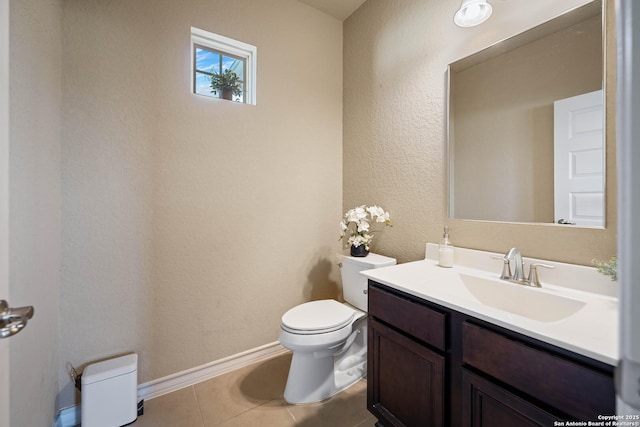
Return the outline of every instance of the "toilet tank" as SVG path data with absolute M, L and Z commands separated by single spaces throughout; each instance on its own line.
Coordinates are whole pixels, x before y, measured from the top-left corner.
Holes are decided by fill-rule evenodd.
M 396 264 L 396 259 L 372 253 L 370 253 L 365 257 L 361 257 L 343 256 L 341 263 L 341 271 L 343 291 L 343 297 L 346 302 L 359 309 L 366 312 L 368 308 L 368 301 L 366 292 L 367 288 L 367 278 L 359 273 L 360 271 L 394 265 Z

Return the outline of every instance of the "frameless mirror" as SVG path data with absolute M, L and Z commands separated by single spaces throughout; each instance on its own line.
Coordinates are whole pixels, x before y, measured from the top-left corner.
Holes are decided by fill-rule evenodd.
M 603 1 L 598 0 L 572 10 L 552 20 L 449 65 L 448 83 L 449 218 L 529 223 L 557 223 L 588 227 L 604 227 L 605 195 L 605 132 L 603 84 L 604 65 L 603 46 Z

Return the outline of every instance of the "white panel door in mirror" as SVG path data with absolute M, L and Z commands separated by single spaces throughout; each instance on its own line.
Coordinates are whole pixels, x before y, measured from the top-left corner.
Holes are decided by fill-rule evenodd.
M 604 150 L 603 91 L 599 90 L 594 92 L 559 100 L 554 103 L 554 199 L 555 222 L 592 227 L 604 227 Z

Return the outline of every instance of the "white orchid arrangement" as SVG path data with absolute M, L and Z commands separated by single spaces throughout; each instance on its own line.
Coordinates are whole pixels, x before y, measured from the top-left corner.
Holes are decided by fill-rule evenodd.
M 355 247 L 365 245 L 365 248 L 368 252 L 370 243 L 374 237 L 371 230 L 370 222 L 382 223 L 386 226 L 391 226 L 390 214 L 382 208 L 374 205 L 369 207 L 363 205 L 346 211 L 343 219 L 340 223 L 340 235 L 339 240 L 343 240 L 345 236 L 349 235 L 347 243 Z

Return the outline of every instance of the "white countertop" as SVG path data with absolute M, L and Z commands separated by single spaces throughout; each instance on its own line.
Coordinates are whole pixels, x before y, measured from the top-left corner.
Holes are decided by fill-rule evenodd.
M 527 292 L 545 292 L 583 301 L 585 305 L 572 315 L 557 321 L 545 322 L 514 314 L 484 304 L 474 297 L 462 281 L 461 274 L 473 275 L 491 280 L 499 280 L 500 266 L 498 262 L 496 272 L 456 265 L 452 268 L 442 268 L 437 265 L 437 261 L 426 259 L 382 268 L 363 271 L 363 275 L 375 281 L 420 298 L 469 315 L 502 327 L 600 361 L 615 366 L 618 361 L 618 300 L 614 296 L 551 284 L 546 284 L 543 277 L 543 288 L 531 288 L 502 281 L 508 285 L 521 287 Z M 525 299 L 518 301 L 513 301 L 513 305 L 528 304 Z M 589 267 L 577 266 L 583 269 Z

